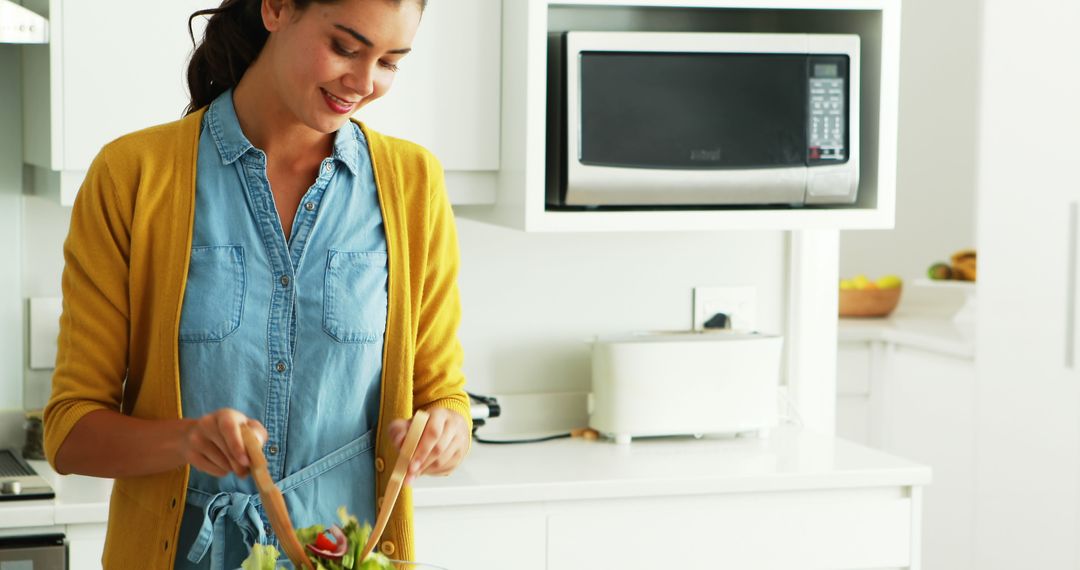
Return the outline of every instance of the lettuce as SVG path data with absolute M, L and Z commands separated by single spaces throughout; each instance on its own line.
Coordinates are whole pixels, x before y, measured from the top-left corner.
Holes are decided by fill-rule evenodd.
M 271 545 L 266 545 L 254 544 L 248 558 L 242 563 L 241 570 L 278 570 L 283 568 L 275 564 L 280 555 L 276 548 Z
M 309 559 L 316 570 L 395 570 L 388 558 L 380 553 L 374 552 L 362 561 L 358 561 L 360 551 L 366 543 L 372 530 L 368 523 L 361 524 L 354 516 L 348 514 L 344 507 L 339 507 L 338 512 L 340 526 L 348 541 L 348 552 L 339 560 L 328 560 L 306 551 Z M 277 565 L 277 560 L 282 556 L 274 546 L 257 544 L 252 546 L 251 552 L 242 565 L 242 570 L 284 570 L 283 566 Z M 296 530 L 296 535 L 302 546 L 314 543 L 318 535 L 326 530 L 326 526 L 318 524 Z

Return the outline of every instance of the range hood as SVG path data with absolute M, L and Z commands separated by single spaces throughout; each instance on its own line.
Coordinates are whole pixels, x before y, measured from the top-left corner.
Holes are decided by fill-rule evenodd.
M 16 3 L 12 0 L 0 0 L 0 44 L 43 44 L 48 43 L 48 20 L 42 16 Z

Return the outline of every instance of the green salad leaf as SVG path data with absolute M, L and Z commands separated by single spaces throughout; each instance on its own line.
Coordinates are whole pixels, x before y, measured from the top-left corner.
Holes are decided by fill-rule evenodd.
M 318 536 L 327 530 L 324 525 L 318 524 L 296 530 L 296 535 L 316 570 L 394 570 L 394 566 L 387 557 L 375 551 L 363 560 L 359 562 L 360 551 L 366 543 L 372 530 L 370 524 L 362 524 L 353 516 L 348 514 L 344 507 L 339 507 L 338 514 L 341 528 L 348 542 L 348 550 L 339 560 L 332 560 L 321 557 L 307 550 L 306 546 L 315 542 Z M 276 548 L 270 545 L 256 545 L 252 546 L 250 555 L 242 564 L 242 570 L 285 570 L 276 563 L 281 556 Z
M 283 567 L 277 566 L 276 562 L 280 555 L 277 549 L 271 545 L 266 545 L 254 544 L 248 558 L 242 563 L 241 570 L 278 570 Z

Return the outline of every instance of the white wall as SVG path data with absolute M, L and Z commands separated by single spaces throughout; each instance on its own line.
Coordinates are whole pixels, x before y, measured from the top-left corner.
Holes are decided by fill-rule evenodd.
M 783 332 L 785 304 L 786 240 L 783 232 L 547 234 L 527 234 L 459 218 L 458 224 L 462 255 L 461 285 L 463 310 L 462 341 L 466 352 L 465 370 L 475 391 L 501 393 L 589 390 L 590 361 L 586 339 L 597 334 L 638 330 L 691 328 L 692 287 L 699 285 L 752 285 L 758 288 L 758 329 L 769 332 Z
M 12 45 L 0 45 L 0 245 L 0 310 L 0 410 L 23 408 L 22 369 L 24 360 L 23 345 L 22 297 L 20 289 L 21 253 L 19 242 L 21 235 L 22 146 L 21 76 L 20 47 Z
M 902 11 L 901 58 L 896 225 L 894 230 L 841 232 L 840 272 L 845 278 L 862 272 L 873 277 L 893 272 L 907 279 L 925 277 L 927 268 L 936 260 L 947 261 L 950 254 L 962 248 L 975 247 L 975 176 L 976 102 L 979 35 L 979 0 L 904 0 Z

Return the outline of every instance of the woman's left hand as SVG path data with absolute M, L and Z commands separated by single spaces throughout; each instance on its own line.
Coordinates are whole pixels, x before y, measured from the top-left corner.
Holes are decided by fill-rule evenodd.
M 467 422 L 462 415 L 449 409 L 436 407 L 427 410 L 430 416 L 415 452 L 405 479 L 405 485 L 411 485 L 416 477 L 423 474 L 434 475 L 449 475 L 463 459 L 469 447 L 470 436 Z M 389 428 L 392 441 L 400 449 L 412 420 L 399 419 L 391 421 Z

